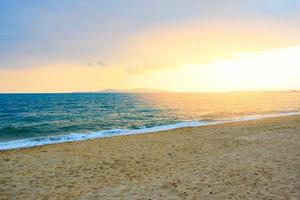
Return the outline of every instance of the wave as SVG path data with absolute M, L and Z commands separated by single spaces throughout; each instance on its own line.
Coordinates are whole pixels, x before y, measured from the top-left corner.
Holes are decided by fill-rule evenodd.
M 274 114 L 256 115 L 246 116 L 238 118 L 224 119 L 219 120 L 199 121 L 193 121 L 181 122 L 174 124 L 165 125 L 157 126 L 149 128 L 143 128 L 134 130 L 124 129 L 118 129 L 98 131 L 85 134 L 79 133 L 72 133 L 64 135 L 60 135 L 43 137 L 37 137 L 25 139 L 4 142 L 0 142 L 0 150 L 6 150 L 24 148 L 60 143 L 86 140 L 100 138 L 127 135 L 155 132 L 170 130 L 179 128 L 188 127 L 193 127 L 213 125 L 226 123 L 231 122 L 247 121 L 268 118 L 284 116 L 296 115 L 300 114 L 300 112 L 290 112 L 288 113 L 280 113 Z

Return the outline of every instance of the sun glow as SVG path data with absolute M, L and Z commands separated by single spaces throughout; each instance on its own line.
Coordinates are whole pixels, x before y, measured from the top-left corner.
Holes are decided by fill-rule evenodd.
M 190 92 L 203 91 L 212 91 L 219 92 L 237 90 L 267 90 L 278 89 L 283 90 L 296 89 L 300 88 L 300 47 L 282 48 L 258 52 L 244 53 L 236 53 L 232 59 L 216 60 L 215 62 L 203 64 L 204 63 L 189 63 L 171 68 L 162 68 L 156 71 L 146 73 L 141 76 L 139 82 L 141 83 L 152 85 L 174 91 Z
M 271 50 L 257 53 L 243 53 L 237 54 L 235 59 L 231 61 L 221 61 L 216 63 L 212 65 L 212 70 L 213 72 L 227 89 L 233 88 L 240 89 L 270 89 L 275 88 L 280 86 L 287 89 L 289 85 L 293 85 L 292 83 L 300 80 L 300 61 L 299 57 L 300 53 L 300 47 L 294 47 L 292 48 L 287 48 Z

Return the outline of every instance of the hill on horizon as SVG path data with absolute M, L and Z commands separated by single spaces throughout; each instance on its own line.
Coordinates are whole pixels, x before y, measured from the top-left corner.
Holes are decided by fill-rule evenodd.
M 115 89 L 107 88 L 109 89 L 99 90 L 101 91 L 96 91 L 96 93 L 161 93 L 168 92 L 167 90 L 157 89 L 141 88 L 129 89 L 123 90 L 119 89 Z

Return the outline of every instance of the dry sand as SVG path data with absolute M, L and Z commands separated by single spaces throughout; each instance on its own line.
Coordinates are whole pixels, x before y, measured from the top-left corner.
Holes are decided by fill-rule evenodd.
M 0 199 L 159 199 L 295 199 L 300 199 L 300 116 L 290 116 L 277 118 L 202 127 L 184 128 L 156 133 L 116 137 L 38 147 L 0 152 Z

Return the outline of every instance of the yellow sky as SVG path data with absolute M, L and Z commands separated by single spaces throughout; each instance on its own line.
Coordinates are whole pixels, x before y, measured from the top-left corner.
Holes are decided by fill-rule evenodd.
M 201 25 L 196 23 L 186 24 L 178 24 L 166 27 L 156 27 L 139 33 L 133 36 L 123 44 L 115 53 L 115 62 L 105 66 L 91 67 L 84 64 L 73 63 L 37 66 L 22 68 L 16 68 L 0 69 L 0 92 L 61 92 L 84 91 L 95 91 L 107 88 L 127 89 L 132 88 L 148 88 L 187 92 L 192 91 L 220 91 L 243 90 L 278 89 L 300 89 L 300 39 L 297 34 L 297 30 L 270 22 L 267 27 L 259 23 L 249 23 L 245 26 L 241 24 L 229 24 L 225 22 L 211 22 Z
M 134 71 L 149 70 L 165 67 L 175 67 L 191 63 L 204 63 L 213 62 L 220 59 L 230 59 L 235 53 L 242 52 L 254 52 L 278 48 L 300 45 L 299 28 L 288 26 L 283 23 L 280 23 L 269 20 L 267 22 L 239 20 L 233 22 L 222 20 L 215 21 L 211 20 L 206 22 L 201 22 L 181 23 L 164 26 L 152 27 L 137 34 L 132 36 L 123 46 L 116 58 L 121 65 L 125 65 Z
M 295 89 L 300 88 L 300 46 L 283 48 L 257 52 L 235 54 L 234 58 L 225 60 L 219 60 L 212 62 L 203 64 L 199 63 L 187 63 L 180 66 L 172 67 L 163 67 L 158 69 L 136 73 L 133 73 L 124 67 L 116 66 L 105 68 L 70 65 L 50 66 L 30 68 L 3 70 L 0 71 L 0 88 L 1 92 L 59 92 L 82 91 L 94 91 L 105 88 L 118 88 L 122 89 L 133 88 L 149 88 L 166 89 L 172 91 L 219 91 L 242 90 L 269 89 Z

